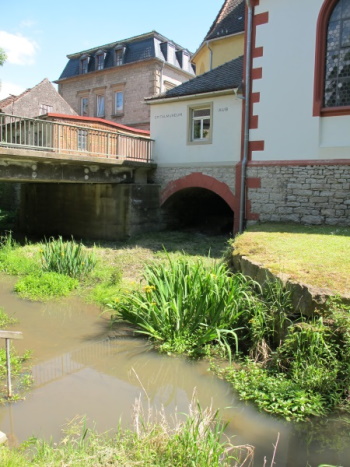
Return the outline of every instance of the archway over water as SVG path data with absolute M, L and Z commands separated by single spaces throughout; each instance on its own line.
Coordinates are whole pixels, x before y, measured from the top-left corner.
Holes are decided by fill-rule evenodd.
M 162 205 L 163 219 L 168 229 L 191 230 L 211 235 L 227 234 L 232 233 L 233 228 L 234 214 L 230 206 L 217 194 L 205 188 L 192 187 L 183 189 L 170 196 Z

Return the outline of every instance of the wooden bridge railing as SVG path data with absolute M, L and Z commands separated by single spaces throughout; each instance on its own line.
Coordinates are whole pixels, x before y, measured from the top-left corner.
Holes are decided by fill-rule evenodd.
M 0 147 L 17 148 L 55 152 L 65 154 L 124 159 L 148 162 L 152 161 L 152 140 L 148 137 L 134 135 L 125 131 L 112 131 L 95 128 L 91 126 L 85 126 L 46 120 L 38 118 L 35 119 L 0 113 Z

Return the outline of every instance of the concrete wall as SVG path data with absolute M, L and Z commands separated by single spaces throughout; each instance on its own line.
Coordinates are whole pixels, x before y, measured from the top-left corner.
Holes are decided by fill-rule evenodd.
M 240 158 L 242 101 L 231 93 L 223 96 L 210 96 L 198 99 L 189 98 L 185 100 L 179 100 L 174 102 L 156 103 L 151 104 L 151 136 L 155 141 L 153 148 L 154 161 L 161 167 L 180 167 L 184 168 L 193 167 L 224 167 L 235 164 Z M 212 139 L 210 143 L 188 143 L 188 134 L 190 126 L 189 113 L 189 107 L 205 104 L 212 105 Z
M 19 229 L 28 234 L 73 236 L 78 239 L 80 238 L 114 240 L 123 239 L 133 234 L 150 230 L 156 230 L 159 217 L 159 187 L 155 185 L 105 184 L 41 184 L 22 184 L 19 220 Z

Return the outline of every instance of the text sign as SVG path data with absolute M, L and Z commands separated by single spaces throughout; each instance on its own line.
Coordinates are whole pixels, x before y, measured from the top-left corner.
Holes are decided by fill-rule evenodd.
M 23 335 L 22 332 L 12 331 L 8 331 L 0 330 L 0 338 L 9 339 L 23 339 Z

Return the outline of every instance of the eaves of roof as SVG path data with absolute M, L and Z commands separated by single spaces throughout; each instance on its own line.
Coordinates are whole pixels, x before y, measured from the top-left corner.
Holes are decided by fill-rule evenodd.
M 155 101 L 158 99 L 165 99 L 204 94 L 227 90 L 228 89 L 236 89 L 240 87 L 243 79 L 243 56 L 241 56 L 192 79 L 158 96 L 148 98 L 147 101 Z
M 81 116 L 61 114 L 57 113 L 49 113 L 39 118 L 43 119 L 52 118 L 56 118 L 61 119 L 67 121 L 67 120 L 71 121 L 75 123 L 83 122 L 94 123 L 98 123 L 106 125 L 111 127 L 117 130 L 121 130 L 126 131 L 144 136 L 150 136 L 150 132 L 146 130 L 138 129 L 121 124 L 109 121 L 101 118 Z
M 78 58 L 85 54 L 88 55 L 92 54 L 102 49 L 107 49 L 115 47 L 124 44 L 142 40 L 152 37 L 155 37 L 164 42 L 170 42 L 174 44 L 176 48 L 183 50 L 189 51 L 183 47 L 154 30 L 147 33 L 120 40 L 107 44 L 78 52 L 67 55 L 67 58 L 71 59 L 74 58 Z

